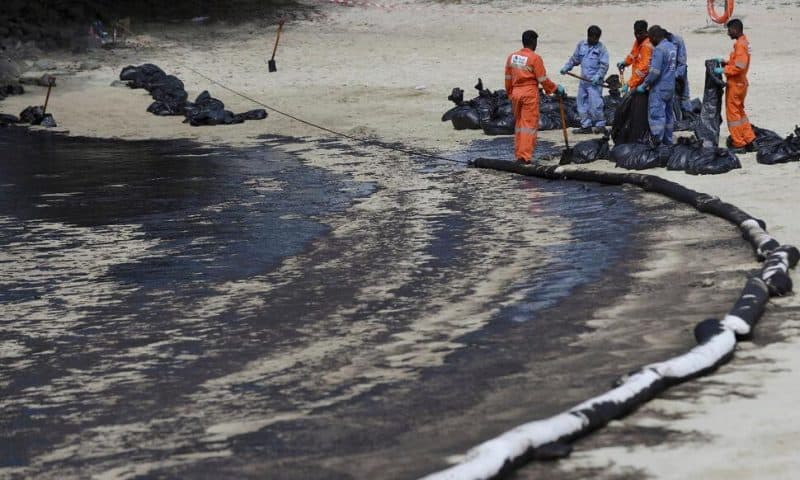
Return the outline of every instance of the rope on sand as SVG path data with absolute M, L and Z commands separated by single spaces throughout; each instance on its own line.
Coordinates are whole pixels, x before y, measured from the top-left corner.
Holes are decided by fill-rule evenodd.
M 653 175 L 565 169 L 559 166 L 524 165 L 517 162 L 480 158 L 470 164 L 475 167 L 499 170 L 553 180 L 579 180 L 614 185 L 629 184 L 663 195 L 729 221 L 738 227 L 764 265 L 759 274 L 748 279 L 738 299 L 722 320 L 710 318 L 695 325 L 694 333 L 697 345 L 684 354 L 643 367 L 620 378 L 611 390 L 552 417 L 523 424 L 469 450 L 460 464 L 427 476 L 423 480 L 481 480 L 500 477 L 531 460 L 567 457 L 572 451 L 571 442 L 631 412 L 671 386 L 712 371 L 730 359 L 738 341 L 750 336 L 770 297 L 783 295 L 791 291 L 793 285 L 787 271 L 798 263 L 800 252 L 793 246 L 783 246 L 766 232 L 766 225 L 738 208 L 715 197 L 689 189 L 681 185 Z
M 339 137 L 345 138 L 366 145 L 407 154 L 409 155 L 422 157 L 449 162 L 463 165 L 467 163 L 460 160 L 449 158 L 419 150 L 402 147 L 396 144 L 390 144 L 386 142 L 374 139 L 365 139 L 337 131 L 303 119 L 296 116 L 277 109 L 232 88 L 208 76 L 185 64 L 178 62 L 181 65 L 199 76 L 224 89 L 234 94 L 274 112 L 296 121 Z

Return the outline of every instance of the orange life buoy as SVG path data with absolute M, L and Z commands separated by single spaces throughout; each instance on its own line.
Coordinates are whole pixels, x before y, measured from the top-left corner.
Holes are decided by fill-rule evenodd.
M 724 14 L 720 15 L 717 14 L 714 5 L 714 0 L 707 0 L 707 7 L 708 13 L 711 19 L 716 23 L 721 24 L 725 24 L 729 20 L 733 13 L 734 4 L 734 0 L 725 0 Z

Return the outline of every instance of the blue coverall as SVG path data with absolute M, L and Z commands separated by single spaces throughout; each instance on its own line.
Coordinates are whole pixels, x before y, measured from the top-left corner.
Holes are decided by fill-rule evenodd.
M 674 126 L 674 115 L 672 104 L 675 92 L 675 81 L 677 52 L 675 46 L 665 38 L 654 49 L 651 60 L 649 72 L 643 84 L 649 91 L 648 100 L 648 119 L 651 133 L 657 141 L 671 145 Z
M 678 35 L 669 32 L 665 38 L 676 47 L 676 79 L 682 79 L 684 87 L 679 99 L 680 105 L 683 110 L 691 110 L 692 107 L 688 79 L 688 73 L 687 52 L 684 40 Z
M 609 64 L 609 55 L 601 41 L 594 45 L 590 45 L 586 40 L 582 40 L 577 45 L 573 54 L 564 65 L 564 70 L 570 71 L 575 65 L 581 65 L 581 76 L 590 80 L 598 77 L 603 80 L 608 70 Z M 581 127 L 604 127 L 606 123 L 603 107 L 602 86 L 581 80 L 579 86 L 577 97 L 577 107 L 581 122 Z

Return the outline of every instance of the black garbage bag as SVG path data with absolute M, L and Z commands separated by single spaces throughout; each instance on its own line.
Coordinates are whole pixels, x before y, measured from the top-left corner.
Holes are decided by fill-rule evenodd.
M 692 137 L 688 138 L 682 137 L 677 139 L 675 145 L 673 146 L 666 166 L 668 170 L 680 170 L 685 171 L 689 163 L 698 155 L 702 145 L 696 138 Z
M 481 129 L 480 119 L 476 110 L 468 104 L 457 106 L 447 111 L 442 117 L 442 121 L 446 121 L 450 120 L 456 130 L 473 129 Z
M 610 158 L 609 137 L 605 136 L 600 138 L 582 141 L 576 143 L 573 148 L 573 154 L 571 158 L 571 163 L 581 164 L 593 162 L 597 160 Z
M 464 93 L 463 89 L 459 88 L 453 88 L 450 95 L 446 98 L 459 106 L 464 103 Z
M 20 122 L 19 118 L 15 116 L 6 114 L 0 114 L 0 126 L 6 126 L 11 124 L 15 124 Z
M 753 126 L 756 137 L 755 143 L 757 150 L 757 162 L 763 164 L 774 164 L 791 162 L 800 160 L 800 127 L 796 127 L 794 133 L 783 139 L 775 132 Z
M 515 118 L 512 116 L 507 116 L 505 117 L 500 117 L 492 119 L 490 121 L 483 125 L 483 130 L 486 135 L 513 135 L 515 131 Z
M 615 113 L 620 104 L 622 103 L 623 99 L 619 94 L 619 92 L 610 92 L 610 94 L 604 97 L 604 116 L 606 120 L 606 125 L 613 125 Z
M 692 175 L 705 174 L 720 174 L 725 173 L 733 169 L 741 168 L 740 162 L 737 156 L 729 150 L 724 148 L 708 147 L 703 146 L 697 150 L 697 154 L 688 160 L 686 165 L 685 172 Z
M 27 123 L 33 125 L 40 125 L 46 127 L 56 127 L 57 125 L 52 115 L 48 113 L 44 113 L 44 106 L 28 106 L 20 113 L 19 117 L 20 123 Z
M 230 111 L 225 109 L 223 102 L 211 96 L 207 91 L 203 91 L 196 99 L 193 103 L 187 103 L 184 114 L 186 118 L 184 122 L 188 122 L 192 126 L 226 125 L 240 123 L 245 121 L 242 115 L 235 115 Z
M 0 100 L 1 100 L 8 96 L 15 95 L 20 95 L 24 93 L 24 89 L 23 86 L 17 83 L 13 83 L 15 84 L 0 85 Z
M 143 88 L 149 91 L 152 84 L 156 83 L 162 80 L 168 75 L 157 66 L 152 64 L 144 64 L 139 66 L 127 66 L 123 68 L 120 74 L 120 80 L 126 82 L 130 88 Z
M 720 126 L 722 121 L 721 115 L 723 95 L 723 90 L 725 83 L 722 77 L 714 72 L 714 69 L 719 66 L 719 61 L 711 59 L 705 62 L 706 71 L 703 98 L 700 116 L 695 125 L 694 134 L 702 143 L 706 147 L 717 147 L 719 143 Z
M 244 120 L 261 120 L 267 118 L 268 114 L 265 109 L 255 109 L 236 115 L 236 116 Z
M 634 143 L 651 144 L 651 137 L 648 119 L 648 99 L 646 94 L 633 92 L 622 99 L 615 113 L 612 126 L 611 137 L 615 144 L 630 144 Z
M 662 146 L 655 148 L 647 144 L 635 143 L 617 144 L 611 149 L 610 158 L 619 167 L 631 170 L 640 170 L 666 166 L 671 150 L 671 146 L 662 145 Z

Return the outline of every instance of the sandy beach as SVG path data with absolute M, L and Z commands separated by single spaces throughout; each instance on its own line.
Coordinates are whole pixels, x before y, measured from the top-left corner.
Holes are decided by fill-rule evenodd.
M 178 117 L 157 117 L 145 111 L 151 100 L 145 91 L 111 85 L 124 65 L 154 63 L 182 79 L 191 98 L 206 89 L 236 112 L 260 107 L 191 72 L 190 67 L 269 106 L 348 135 L 397 143 L 450 157 L 484 135 L 479 131 L 456 131 L 439 117 L 452 105 L 446 98 L 452 88 L 461 87 L 471 99 L 478 76 L 492 90 L 502 88 L 505 56 L 520 47 L 520 32 L 531 27 L 539 33 L 539 49 L 551 77 L 574 95 L 578 82 L 557 73 L 590 24 L 599 24 L 613 63 L 623 58 L 632 44 L 632 23 L 640 17 L 682 35 L 688 48 L 691 96 L 701 94 L 703 60 L 728 54 L 732 43 L 722 28 L 710 24 L 703 1 L 597 2 L 548 2 L 433 3 L 410 1 L 392 2 L 393 8 L 312 2 L 317 13 L 310 19 L 287 22 L 278 48 L 276 73 L 266 72 L 276 26 L 210 24 L 143 25 L 132 29 L 150 46 L 93 52 L 86 56 L 50 55 L 58 81 L 48 108 L 60 125 L 55 130 L 78 136 L 131 140 L 186 139 L 215 146 L 244 147 L 262 143 L 261 135 L 301 137 L 312 143 L 330 135 L 271 111 L 267 119 L 233 126 L 191 127 Z M 794 453 L 800 420 L 795 404 L 800 392 L 799 297 L 772 299 L 752 342 L 744 342 L 734 358 L 716 373 L 676 387 L 624 419 L 576 443 L 572 456 L 557 463 L 530 465 L 514 478 L 791 479 L 800 468 L 800 457 Z M 655 355 L 661 346 L 692 345 L 691 326 L 704 318 L 724 315 L 756 262 L 732 226 L 682 210 L 682 222 L 695 230 L 687 233 L 668 229 L 648 232 L 648 240 L 659 247 L 646 253 L 624 302 L 592 309 L 586 342 L 598 345 L 628 334 L 615 320 L 642 318 L 653 324 L 658 317 L 681 326 L 662 342 L 652 337 L 643 340 Z M 735 16 L 743 20 L 753 51 L 747 107 L 751 123 L 787 135 L 800 119 L 793 82 L 800 74 L 792 44 L 800 2 L 737 1 Z M 698 177 L 656 168 L 647 172 L 719 197 L 766 221 L 770 234 L 785 244 L 800 245 L 800 222 L 792 210 L 800 198 L 796 185 L 798 164 L 759 165 L 752 153 L 740 155 L 742 168 L 723 175 Z M 310 166 L 371 181 L 375 179 L 340 156 L 333 159 L 321 149 L 290 143 L 275 147 L 298 155 Z M 404 189 L 402 178 L 391 177 L 410 169 L 400 154 L 367 146 L 388 189 Z M 655 299 L 646 287 L 651 283 L 684 285 L 697 280 L 687 270 L 710 279 L 709 287 Z M 30 86 L 26 94 L 0 101 L 0 113 L 18 114 L 25 106 L 43 103 L 44 89 Z M 621 372 L 646 360 L 627 357 L 595 373 Z M 681 235 L 688 235 L 694 245 L 716 246 L 717 233 L 731 252 L 687 248 Z M 528 421 L 542 417 L 535 405 L 521 405 L 506 417 L 523 417 L 530 406 Z M 418 367 L 443 361 L 432 347 L 421 352 Z M 440 327 L 454 328 L 461 311 L 443 312 Z M 561 131 L 541 132 L 540 139 L 561 144 Z M 478 188 L 489 182 L 486 172 L 469 172 Z M 614 170 L 613 164 L 601 161 L 578 168 Z M 348 366 L 356 371 L 371 363 L 369 355 Z M 642 194 L 643 208 L 664 203 Z M 333 227 L 336 233 L 358 228 L 343 222 Z M 111 473 L 103 478 L 129 478 L 125 472 Z M 350 471 L 347 465 L 329 465 L 336 471 Z M 364 468 L 370 478 L 379 478 L 381 473 Z M 475 438 L 501 432 L 471 432 Z M 521 262 L 534 255 L 518 253 Z M 366 202 L 359 209 L 377 208 Z M 513 277 L 513 267 L 502 273 Z M 507 181 L 501 174 L 490 179 Z M 45 73 L 31 69 L 26 75 Z M 465 452 L 439 452 L 451 456 Z

